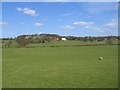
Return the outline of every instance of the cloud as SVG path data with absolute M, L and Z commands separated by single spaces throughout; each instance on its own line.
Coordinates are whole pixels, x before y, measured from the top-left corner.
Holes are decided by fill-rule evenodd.
M 19 11 L 22 11 L 22 8 L 17 7 L 16 9 Z
M 103 28 L 101 27 L 97 27 L 95 26 L 93 27 L 94 26 L 90 27 L 91 29 L 97 32 L 102 33 L 103 32 Z
M 101 33 L 103 32 L 103 28 L 102 27 L 94 26 L 84 26 L 84 28 L 90 30 Z
M 111 11 L 116 10 L 118 9 L 116 4 L 118 3 L 100 3 L 96 2 L 98 3 L 87 3 L 86 8 L 84 10 L 89 13 L 96 14 L 98 14 L 107 12 Z M 92 7 L 91 8 L 91 6 L 92 6 Z
M 96 29 L 95 31 L 101 33 L 102 33 L 104 32 L 100 29 Z
M 8 26 L 6 25 L 9 23 L 5 22 L 0 22 L 0 27 Z
M 104 25 L 103 26 L 111 28 L 118 28 L 118 23 L 117 19 L 112 19 L 110 22 Z
M 38 27 L 41 27 L 45 25 L 41 23 L 40 23 L 35 23 L 34 25 Z
M 94 22 L 73 22 L 73 24 L 62 27 L 61 28 L 65 29 L 69 30 L 67 29 L 72 29 L 76 28 L 77 25 L 82 26 L 81 28 L 84 28 L 89 29 L 90 27 L 90 30 L 92 26 L 90 26 L 96 23 Z
M 90 26 L 86 26 L 83 28 L 90 28 Z
M 24 8 L 23 11 L 24 9 L 23 13 L 28 15 L 35 16 L 39 14 L 36 14 L 36 11 L 28 8 Z
M 43 32 L 39 32 L 36 34 L 43 34 Z
M 88 29 L 91 30 L 92 30 L 99 33 L 104 33 L 104 31 L 105 31 L 103 27 L 92 26 Z
M 91 25 L 96 23 L 94 22 L 75 22 L 72 24 L 77 25 Z
M 21 8 L 17 7 L 16 9 L 19 11 L 24 12 L 22 13 L 28 15 L 33 16 L 37 16 L 38 15 L 35 10 L 28 8 Z
M 61 16 L 69 16 L 75 14 L 72 12 L 68 13 L 67 13 Z
M 70 29 L 73 29 L 74 27 L 68 25 L 68 26 L 61 27 L 64 29 L 68 29 L 66 30 Z

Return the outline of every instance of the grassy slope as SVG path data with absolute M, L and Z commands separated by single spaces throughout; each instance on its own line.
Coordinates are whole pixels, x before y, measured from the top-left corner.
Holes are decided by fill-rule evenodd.
M 66 41 L 53 41 L 44 43 L 32 44 L 27 45 L 31 47 L 35 47 L 48 46 L 70 46 L 83 45 L 91 45 L 102 44 L 106 44 L 106 41 L 99 42 L 97 41 L 92 42 L 88 41 L 87 42 L 81 41 L 73 41 L 70 40 Z M 114 45 L 115 44 L 119 44 L 118 43 L 117 39 L 116 41 L 112 41 Z
M 16 88 L 23 87 L 27 88 L 30 87 L 37 88 L 35 87 L 41 88 L 48 87 L 53 88 L 58 87 L 56 88 L 65 87 L 70 87 L 75 88 L 73 87 L 78 87 L 83 88 L 81 87 L 86 87 L 90 88 L 95 87 L 99 88 L 100 87 L 117 87 L 117 69 L 117 57 L 118 59 L 117 50 L 117 46 L 98 46 L 92 47 L 88 46 L 86 47 L 64 47 L 52 48 L 48 47 L 44 48 L 19 48 L 7 49 L 3 49 L 3 87 L 12 87 Z M 99 55 L 100 57 L 101 55 L 104 59 L 101 61 L 98 60 Z
M 92 42 L 88 41 L 86 42 L 78 40 L 79 41 L 70 40 L 66 40 L 68 41 L 52 41 L 44 43 L 30 44 L 25 47 L 43 47 L 56 46 L 62 46 L 60 47 L 65 46 L 70 46 L 83 45 L 91 45 L 102 44 L 106 44 L 106 41 L 100 41 L 102 42 L 94 41 Z M 10 46 L 10 48 L 15 48 L 19 46 L 16 42 L 15 40 L 10 40 L 12 43 Z M 7 44 L 7 43 L 9 40 L 4 40 L 3 39 L 4 43 L 2 43 L 3 48 L 8 47 Z M 118 44 L 118 41 L 117 40 L 113 40 L 112 43 L 113 44 Z

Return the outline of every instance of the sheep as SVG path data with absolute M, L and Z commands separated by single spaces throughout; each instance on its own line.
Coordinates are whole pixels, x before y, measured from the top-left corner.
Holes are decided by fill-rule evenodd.
M 103 60 L 103 57 L 99 57 L 98 60 Z

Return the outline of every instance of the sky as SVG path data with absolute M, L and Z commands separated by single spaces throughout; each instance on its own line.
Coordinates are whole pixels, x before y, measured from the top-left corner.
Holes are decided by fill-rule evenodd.
M 119 2 L 119 0 L 0 0 L 3 2 Z
M 56 34 L 64 36 L 99 36 L 118 35 L 118 7 L 117 2 L 2 2 L 2 20 L 0 23 L 0 27 L 2 27 L 2 37 L 15 37 L 19 35 L 26 34 L 51 34 Z

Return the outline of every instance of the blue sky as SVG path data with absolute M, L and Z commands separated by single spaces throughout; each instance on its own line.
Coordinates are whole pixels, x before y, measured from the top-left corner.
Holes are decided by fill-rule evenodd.
M 0 22 L 0 26 L 2 26 L 2 37 L 15 37 L 22 34 L 35 34 L 48 33 L 52 33 L 61 35 L 74 36 L 98 36 L 117 35 L 118 33 L 118 22 L 117 24 L 118 11 L 117 2 L 55 2 L 21 2 L 23 3 L 17 2 L 3 2 L 2 5 L 2 22 Z

